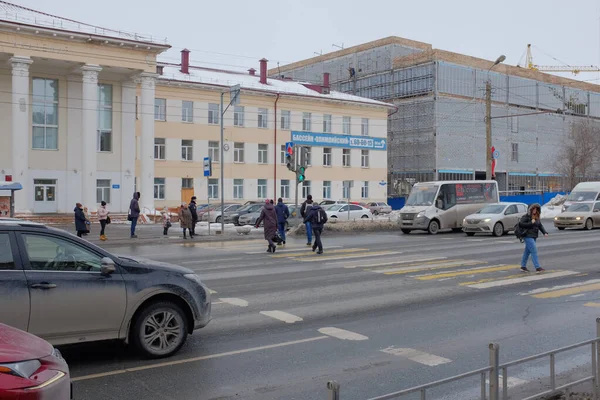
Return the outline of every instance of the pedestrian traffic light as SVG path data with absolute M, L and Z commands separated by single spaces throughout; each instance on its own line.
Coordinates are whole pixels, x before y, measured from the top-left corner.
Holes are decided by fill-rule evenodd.
M 296 170 L 297 178 L 297 182 L 300 183 L 304 182 L 305 180 L 305 167 L 302 166 L 298 168 L 297 172 Z

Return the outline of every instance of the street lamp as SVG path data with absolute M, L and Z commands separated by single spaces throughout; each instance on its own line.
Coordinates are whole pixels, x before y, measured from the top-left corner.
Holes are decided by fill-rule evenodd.
M 492 177 L 492 156 L 491 152 L 492 146 L 492 132 L 491 109 L 491 90 L 492 88 L 491 81 L 488 75 L 488 78 L 486 82 L 486 94 L 485 98 L 486 104 L 486 116 L 485 120 L 486 124 L 486 180 L 490 180 L 496 177 Z M 488 73 L 492 68 L 506 60 L 506 55 L 500 55 L 493 64 L 488 70 Z

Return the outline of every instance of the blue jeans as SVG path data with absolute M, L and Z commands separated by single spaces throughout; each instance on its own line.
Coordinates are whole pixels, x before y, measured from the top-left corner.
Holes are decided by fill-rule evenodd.
M 305 224 L 307 237 L 307 243 L 312 243 L 312 227 L 310 222 L 306 222 Z
M 285 222 L 281 223 L 282 222 L 278 222 L 278 230 L 281 237 L 284 242 L 286 241 L 285 230 Z
M 135 231 L 138 220 L 138 218 L 133 218 L 131 222 L 131 236 L 133 236 L 135 235 Z
M 531 255 L 532 261 L 535 268 L 538 269 L 540 268 L 536 243 L 536 241 L 534 238 L 530 238 L 526 237 L 528 238 L 524 238 L 525 248 L 521 263 L 521 267 L 526 267 L 530 255 Z

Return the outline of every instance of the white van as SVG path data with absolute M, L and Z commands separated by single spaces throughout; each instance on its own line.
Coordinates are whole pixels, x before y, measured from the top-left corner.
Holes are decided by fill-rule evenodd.
M 465 217 L 480 210 L 486 204 L 499 203 L 499 193 L 496 181 L 445 181 L 418 183 L 414 185 L 405 205 L 400 211 L 400 223 L 402 232 L 407 234 L 414 230 L 424 230 L 434 235 L 441 229 L 452 229 L 456 231 L 462 231 L 462 222 Z
M 589 201 L 595 201 L 600 200 L 600 182 L 582 182 L 577 184 L 571 192 L 567 197 L 564 204 L 563 203 L 562 212 L 563 212 L 571 205 L 576 202 Z

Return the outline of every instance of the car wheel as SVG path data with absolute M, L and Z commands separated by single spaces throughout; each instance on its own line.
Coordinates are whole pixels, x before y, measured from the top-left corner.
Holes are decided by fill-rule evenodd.
M 502 223 L 500 222 L 498 222 L 494 225 L 493 230 L 493 235 L 497 237 L 499 237 L 503 235 L 504 233 L 504 227 Z
M 215 222 L 217 223 L 221 223 L 222 218 L 219 216 L 217 218 L 216 216 Z
M 434 235 L 438 233 L 439 231 L 439 222 L 436 220 L 432 220 L 429 224 L 428 229 L 428 233 Z
M 566 229 L 564 228 L 566 227 L 557 227 L 557 229 L 561 231 Z
M 402 233 L 405 234 L 410 234 L 411 230 L 409 229 L 401 229 Z
M 369 217 L 369 216 L 365 214 L 366 215 L 364 215 L 360 218 L 364 219 L 368 219 Z
M 475 233 L 473 232 L 465 232 L 467 236 L 471 237 L 475 235 Z
M 593 228 L 593 223 L 592 219 L 588 218 L 586 221 L 585 225 L 585 229 L 588 230 L 592 230 Z
M 132 333 L 132 341 L 135 346 L 141 353 L 150 358 L 161 358 L 170 356 L 177 352 L 183 345 L 187 339 L 188 331 L 188 324 L 185 314 L 177 304 L 167 301 L 162 301 L 149 304 L 139 313 L 134 322 Z

